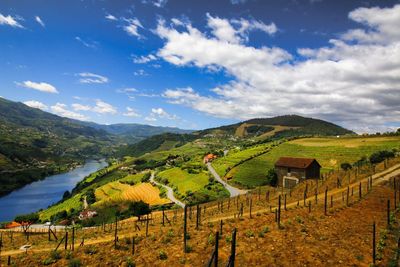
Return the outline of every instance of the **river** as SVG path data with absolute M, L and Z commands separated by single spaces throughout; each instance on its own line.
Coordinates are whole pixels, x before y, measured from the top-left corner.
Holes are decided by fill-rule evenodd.
M 104 160 L 100 161 L 88 161 L 82 166 L 65 173 L 49 176 L 42 180 L 31 183 L 0 198 L 0 222 L 9 221 L 13 220 L 16 215 L 29 213 L 37 211 L 42 208 L 47 208 L 48 206 L 61 200 L 65 191 L 71 191 L 79 181 L 80 181 L 86 176 L 108 165 Z

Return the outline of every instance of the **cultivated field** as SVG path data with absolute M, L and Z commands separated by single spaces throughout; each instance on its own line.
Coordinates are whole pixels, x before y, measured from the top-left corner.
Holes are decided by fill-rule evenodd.
M 161 172 L 157 174 L 157 176 L 164 179 L 168 179 L 170 185 L 175 186 L 181 193 L 185 193 L 189 191 L 195 192 L 205 187 L 204 186 L 208 184 L 208 174 L 205 172 L 201 172 L 197 174 L 191 174 L 186 171 L 176 167 Z
M 141 200 L 151 205 L 157 205 L 170 203 L 170 200 L 161 198 L 159 197 L 160 192 L 158 188 L 153 186 L 149 183 L 142 183 L 132 186 L 128 184 L 124 184 L 117 181 L 116 182 L 112 182 L 98 188 L 95 192 L 97 202 L 93 205 L 100 205 L 109 202 L 134 201 L 139 201 Z
M 260 185 L 265 181 L 266 174 L 268 169 L 273 167 L 278 158 L 284 156 L 316 158 L 322 166 L 322 173 L 340 168 L 340 164 L 346 162 L 351 164 L 357 161 L 364 156 L 368 156 L 377 151 L 384 150 L 400 149 L 400 136 L 396 137 L 370 137 L 312 138 L 299 139 L 284 143 L 272 149 L 267 153 L 245 162 L 234 168 L 226 175 L 233 177 L 232 181 L 240 185 L 247 187 L 252 187 Z M 215 162 L 216 166 L 220 166 L 224 164 L 224 158 Z M 239 153 L 246 155 L 246 150 Z M 228 165 L 231 160 L 228 158 L 226 161 Z

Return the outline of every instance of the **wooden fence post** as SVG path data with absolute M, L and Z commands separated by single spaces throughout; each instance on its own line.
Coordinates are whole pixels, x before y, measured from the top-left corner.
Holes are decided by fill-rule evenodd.
M 184 232 L 183 236 L 184 246 L 184 253 L 187 253 L 186 247 L 187 237 L 186 239 L 187 235 L 187 207 L 185 204 L 184 211 Z
M 65 236 L 65 250 L 67 250 L 68 246 L 68 231 L 66 231 Z
M 373 266 L 375 266 L 376 262 L 376 225 L 374 221 L 373 224 L 373 228 L 372 245 L 372 256 Z
M 349 193 L 350 189 L 348 185 L 347 192 L 347 197 L 346 202 L 346 206 L 349 206 Z
M 280 227 L 280 222 L 281 206 L 281 195 L 279 195 L 278 204 L 278 212 L 277 219 L 278 227 Z
M 287 204 L 287 196 L 285 193 L 284 198 L 284 210 L 287 211 L 286 202 Z
M 229 267 L 234 267 L 235 263 L 236 244 L 236 237 L 237 229 L 235 228 L 232 234 L 231 249 L 231 253 L 230 258 L 228 263 Z
M 328 199 L 327 201 L 328 195 L 327 197 L 328 189 L 326 186 L 325 193 L 324 208 L 324 213 L 326 217 L 327 213 L 327 203 Z
M 331 205 L 330 205 L 332 209 L 333 207 L 333 195 L 331 195 Z
M 146 221 L 146 238 L 148 235 L 148 233 L 149 219 L 147 214 Z
M 72 230 L 72 236 L 71 243 L 72 241 L 71 246 L 73 252 L 74 250 L 75 236 L 75 227 L 73 227 Z
M 215 245 L 215 249 L 214 264 L 215 267 L 218 267 L 218 255 L 219 239 L 219 233 L 217 230 L 216 234 Z
M 311 210 L 311 201 L 309 201 L 309 206 L 308 204 L 309 212 L 310 214 Z
M 222 237 L 223 233 L 223 221 L 221 218 L 220 223 L 220 234 Z
M 387 228 L 390 229 L 390 199 L 388 199 L 387 202 Z
M 134 255 L 135 251 L 135 238 L 133 235 L 132 239 L 132 243 L 131 254 Z
M 250 218 L 252 218 L 252 197 L 250 200 L 250 212 L 249 210 L 250 214 Z
M 118 238 L 118 218 L 119 217 L 115 216 L 115 225 L 114 229 L 115 227 L 114 232 L 114 246 L 115 250 L 117 248 Z

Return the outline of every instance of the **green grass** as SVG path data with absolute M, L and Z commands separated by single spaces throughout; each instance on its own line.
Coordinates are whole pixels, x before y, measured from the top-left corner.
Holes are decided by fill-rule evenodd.
M 336 169 L 344 162 L 353 163 L 360 159 L 363 156 L 370 156 L 374 151 L 385 150 L 390 150 L 395 148 L 400 149 L 400 137 L 354 138 L 310 138 L 294 140 L 274 148 L 270 152 L 243 163 L 229 172 L 233 177 L 232 182 L 241 184 L 246 187 L 252 187 L 262 185 L 265 180 L 267 170 L 274 167 L 274 163 L 282 156 L 305 157 L 316 158 L 322 167 L 321 172 L 325 172 Z
M 55 214 L 64 210 L 68 212 L 73 208 L 73 209 L 77 210 L 81 209 L 82 204 L 82 200 L 81 202 L 80 199 L 82 195 L 78 194 L 63 202 L 53 206 L 45 210 L 39 212 L 39 216 L 42 221 L 46 221 L 50 220 L 50 217 Z
M 118 181 L 120 181 L 120 182 L 124 183 L 124 182 L 137 184 L 141 182 L 141 180 L 144 176 L 146 173 L 144 172 L 142 173 L 134 174 L 126 176 Z
M 259 153 L 263 151 L 268 147 L 269 147 L 269 144 L 261 144 L 241 151 L 239 150 L 233 150 L 229 151 L 227 156 L 225 157 L 219 158 L 213 161 L 212 165 L 220 176 L 224 176 L 228 167 L 231 167 L 240 162 L 240 161 L 248 158 L 255 154 Z
M 198 174 L 191 174 L 177 167 L 157 173 L 159 177 L 168 179 L 169 183 L 174 186 L 176 186 L 179 192 L 184 193 L 190 191 L 194 192 L 204 188 L 205 185 L 208 184 L 208 175 L 205 171 Z

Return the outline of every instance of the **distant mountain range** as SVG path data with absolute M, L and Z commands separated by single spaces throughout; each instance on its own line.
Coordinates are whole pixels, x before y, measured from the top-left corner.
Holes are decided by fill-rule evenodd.
M 99 158 L 113 155 L 117 147 L 123 144 L 129 144 L 137 142 L 153 135 L 167 132 L 186 133 L 191 131 L 168 127 L 159 127 L 146 125 L 132 124 L 101 125 L 93 123 L 78 121 L 62 117 L 34 108 L 29 107 L 22 103 L 14 102 L 0 97 L 0 196 L 27 183 L 37 180 L 49 174 L 55 173 L 66 170 L 76 164 L 90 158 Z

